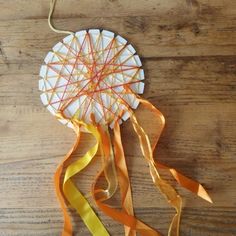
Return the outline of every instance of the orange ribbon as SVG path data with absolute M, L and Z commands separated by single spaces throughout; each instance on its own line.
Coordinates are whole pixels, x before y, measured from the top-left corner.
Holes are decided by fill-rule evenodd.
M 125 158 L 123 147 L 121 139 L 120 128 L 118 122 L 116 122 L 114 128 L 114 148 L 116 165 L 118 173 L 118 177 L 119 185 L 121 193 L 121 206 L 124 211 L 125 212 L 129 215 L 135 216 L 134 215 L 134 214 L 132 198 L 131 186 L 129 178 L 128 171 Z M 125 236 L 136 236 L 136 231 L 125 225 L 124 227 L 125 231 Z
M 102 155 L 102 167 L 93 184 L 91 193 L 97 205 L 104 213 L 120 223 L 124 224 L 126 236 L 135 236 L 137 231 L 143 236 L 160 236 L 161 234 L 135 217 L 134 215 L 130 182 L 122 144 L 121 140 L 120 129 L 118 121 L 115 122 L 113 143 L 114 147 L 114 153 L 112 146 L 108 127 L 94 124 L 90 126 L 80 121 L 84 126 L 90 130 L 99 142 Z M 156 138 L 154 145 L 152 147 L 148 136 L 141 126 L 140 126 L 136 117 L 132 110 L 128 109 L 133 127 L 138 136 L 143 155 L 149 165 L 150 170 L 150 174 L 154 183 L 157 187 L 167 199 L 170 204 L 176 209 L 176 213 L 173 218 L 168 231 L 168 236 L 179 236 L 179 228 L 181 212 L 182 202 L 181 198 L 175 190 L 165 181 L 161 178 L 157 168 L 164 169 L 169 171 L 181 186 L 196 194 L 207 201 L 213 202 L 201 184 L 185 176 L 174 169 L 155 161 L 153 157 L 153 152 L 159 139 L 165 123 L 164 117 L 159 110 L 146 100 L 138 98 L 141 103 L 154 114 L 161 122 L 161 126 Z M 68 185 L 64 190 L 67 198 L 71 204 L 78 212 L 93 235 L 103 236 L 109 235 L 104 227 L 96 216 L 84 197 L 80 193 L 77 199 L 73 199 L 73 193 L 80 192 L 73 186 Z M 73 146 L 57 169 L 54 179 L 57 196 L 60 202 L 64 217 L 64 226 L 62 236 L 72 236 L 72 226 L 69 215 L 66 210 L 66 204 L 60 186 L 60 179 L 65 162 L 77 148 L 79 142 L 80 134 L 79 125 L 79 121 L 75 121 L 74 128 L 77 138 Z M 104 202 L 113 196 L 117 187 L 116 171 L 117 172 L 119 185 L 121 193 L 121 204 L 122 210 L 117 210 Z M 97 186 L 98 179 L 104 174 L 107 182 L 107 189 L 102 189 Z M 80 209 L 80 205 L 86 206 L 86 212 Z M 94 154 L 91 154 L 86 162 L 89 162 Z M 97 227 L 93 227 L 93 222 L 96 222 Z M 88 216 L 92 217 L 88 220 Z M 59 118 L 66 118 L 59 116 Z M 78 167 L 80 169 L 85 167 Z
M 122 154 L 123 150 L 121 142 L 118 128 L 119 124 L 116 122 L 114 130 L 114 147 L 116 152 L 116 162 L 119 175 L 119 181 L 120 186 L 122 185 L 121 189 L 122 199 L 122 210 L 117 210 L 103 202 L 108 199 L 100 194 L 102 190 L 96 187 L 99 178 L 104 171 L 104 165 L 101 170 L 97 176 L 93 185 L 92 192 L 93 197 L 98 207 L 107 215 L 126 226 L 126 235 L 134 235 L 136 230 L 138 232 L 143 236 L 159 236 L 161 235 L 149 226 L 144 223 L 133 216 L 133 213 L 131 199 L 131 193 L 130 184 L 122 180 L 127 180 L 127 171 L 125 167 L 124 162 L 123 156 L 117 157 L 117 155 Z M 101 131 L 101 139 L 106 141 L 107 137 L 106 136 L 107 134 Z M 111 149 L 107 149 L 106 155 L 108 156 L 110 155 L 109 150 Z
M 179 184 L 183 187 L 192 192 L 196 194 L 203 199 L 211 203 L 212 203 L 212 199 L 210 197 L 207 192 L 201 184 L 185 176 L 179 172 L 175 169 L 167 166 L 155 160 L 155 164 L 157 168 L 168 170 Z M 157 118 L 161 120 L 161 125 L 160 132 L 157 133 L 155 142 L 152 146 L 152 150 L 154 151 L 154 149 L 155 149 L 161 134 L 165 125 L 165 121 L 164 117 L 161 112 L 148 101 L 143 99 L 139 98 L 139 101 L 152 112 L 154 113 Z
M 61 206 L 61 209 L 63 213 L 64 221 L 64 225 L 62 233 L 62 236 L 71 236 L 72 234 L 72 226 L 70 218 L 68 214 L 66 205 L 63 194 L 62 195 L 61 185 L 60 181 L 64 165 L 71 155 L 76 149 L 79 143 L 80 133 L 78 129 L 75 129 L 77 137 L 75 142 L 73 146 L 70 150 L 66 155 L 63 160 L 57 168 L 57 169 L 54 175 L 54 181 L 56 193 L 58 200 Z
M 196 194 L 207 201 L 213 202 L 201 184 L 183 175 L 174 169 L 166 166 L 158 162 L 153 159 L 153 152 L 164 127 L 165 121 L 163 116 L 160 111 L 147 101 L 139 98 L 139 101 L 157 116 L 157 118 L 161 120 L 161 127 L 159 132 L 158 132 L 155 144 L 151 146 L 148 136 L 138 122 L 136 117 L 133 112 L 129 109 L 131 121 L 140 141 L 140 146 L 143 154 L 149 165 L 150 170 L 150 174 L 155 184 L 166 198 L 170 204 L 176 209 L 176 213 L 173 218 L 168 231 L 168 236 L 179 236 L 179 230 L 182 202 L 181 198 L 177 192 L 165 181 L 161 178 L 158 172 L 158 168 L 164 169 L 169 171 L 180 185 L 185 188 Z M 122 211 L 117 210 L 103 202 L 107 199 L 97 197 L 98 190 L 96 187 L 96 182 L 103 171 L 102 169 L 97 177 L 93 186 L 92 193 L 95 201 L 99 208 L 107 215 L 119 222 L 125 225 L 125 235 L 135 235 L 136 231 L 145 236 L 155 236 L 161 234 L 136 218 L 133 213 L 133 208 L 130 184 L 122 145 L 120 135 L 119 123 L 116 121 L 114 129 L 114 146 L 116 161 L 116 166 L 118 173 L 118 178 L 121 191 L 122 201 Z

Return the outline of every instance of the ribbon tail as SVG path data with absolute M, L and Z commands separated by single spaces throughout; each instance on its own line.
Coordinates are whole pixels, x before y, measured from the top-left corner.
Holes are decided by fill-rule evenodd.
M 63 230 L 61 234 L 63 236 L 71 236 L 72 234 L 72 226 L 69 215 L 68 216 L 67 210 L 62 193 L 61 194 L 60 183 L 60 179 L 62 171 L 62 169 L 63 163 L 61 167 L 60 165 L 55 173 L 54 177 L 54 181 L 55 187 L 57 197 L 60 204 L 61 208 L 63 214 L 64 222 Z
M 86 199 L 78 189 L 72 180 L 72 177 L 84 169 L 91 161 L 96 154 L 98 149 L 99 139 L 99 135 L 97 130 L 95 126 L 85 124 L 81 122 L 79 124 L 85 126 L 83 127 L 94 136 L 96 140 L 96 144 L 81 158 L 68 166 L 65 173 L 63 187 L 64 194 L 66 198 L 70 204 L 77 212 L 91 233 L 95 236 L 110 236 L 106 229 L 101 222 Z
M 145 224 L 139 220 L 138 220 L 133 216 L 129 215 L 126 213 L 122 211 L 117 210 L 113 208 L 108 205 L 103 203 L 101 200 L 97 200 L 95 195 L 94 194 L 94 199 L 98 207 L 107 215 L 113 219 L 129 227 L 133 230 L 137 230 L 142 236 L 161 236 L 161 234 L 157 232 L 153 229 Z
M 156 186 L 167 199 L 170 204 L 175 208 L 176 212 L 176 214 L 173 218 L 169 228 L 168 235 L 169 236 L 179 236 L 179 229 L 181 213 L 182 203 L 182 199 L 177 193 L 174 188 L 161 178 L 155 165 L 153 157 L 153 153 L 149 139 L 147 135 L 143 129 L 139 124 L 133 112 L 131 110 L 130 112 L 130 116 L 133 127 L 139 139 L 141 149 L 144 157 L 147 161 L 149 165 L 150 173 L 151 176 L 153 181 Z
M 189 178 L 185 176 L 179 172 L 175 169 L 167 166 L 156 161 L 155 163 L 157 167 L 162 169 L 169 170 L 169 171 L 178 183 L 179 184 L 183 187 L 192 192 L 196 194 L 203 199 L 211 203 L 212 203 L 212 200 L 207 192 L 201 184 L 196 181 Z M 148 101 L 144 99 L 138 98 L 141 103 L 156 115 L 156 116 L 160 121 L 161 125 L 160 130 L 157 135 L 154 145 L 152 146 L 152 150 L 154 150 L 156 146 L 163 129 L 165 124 L 165 120 L 164 117 L 160 111 Z
M 102 167 L 101 171 L 99 173 L 96 177 L 94 182 L 92 186 L 92 195 L 98 207 L 107 215 L 113 219 L 125 225 L 135 231 L 135 230 L 139 232 L 142 236 L 161 236 L 160 234 L 153 229 L 134 217 L 134 216 L 128 214 L 127 212 L 118 210 L 104 203 L 104 201 L 105 201 L 110 198 L 110 197 L 113 192 L 110 184 L 112 181 L 111 175 L 107 172 L 107 168 L 108 164 L 105 162 Z M 110 142 L 110 138 L 108 132 L 100 127 L 98 129 L 100 133 L 101 139 L 100 146 L 101 144 L 101 150 L 105 160 L 109 161 L 109 157 L 111 154 Z M 104 173 L 107 180 L 108 181 L 108 188 L 104 190 L 96 187 L 98 180 L 103 173 Z
M 173 168 L 171 168 L 158 162 L 155 162 L 156 166 L 159 168 L 164 169 L 169 171 L 178 183 L 180 185 L 186 189 L 197 195 L 203 199 L 211 203 L 213 203 L 212 200 L 207 192 L 201 184 L 196 181 L 192 180 L 192 179 L 185 176 Z
M 58 167 L 54 175 L 54 183 L 57 197 L 60 204 L 64 219 L 64 225 L 63 230 L 61 235 L 64 236 L 71 236 L 72 234 L 72 226 L 70 218 L 68 214 L 66 204 L 64 200 L 64 197 L 62 193 L 61 186 L 60 182 L 64 164 L 66 162 L 77 147 L 79 142 L 80 136 L 78 132 L 77 131 L 77 136 L 76 141 L 73 146 L 70 150 L 66 155 L 61 163 Z
M 131 186 L 129 178 L 128 171 L 125 158 L 122 142 L 121 140 L 120 127 L 118 122 L 115 122 L 114 131 L 114 141 L 115 159 L 118 172 L 118 177 L 119 185 L 121 192 L 122 209 L 128 214 L 134 216 L 134 214 L 132 198 Z M 124 228 L 125 230 L 125 236 L 136 236 L 136 232 L 129 227 L 128 228 L 125 224 Z
M 102 195 L 103 200 L 106 200 L 112 197 L 115 193 L 118 187 L 118 183 L 116 170 L 114 154 L 112 146 L 111 139 L 108 127 L 99 125 L 97 127 L 100 137 L 100 146 L 102 162 L 102 166 L 103 170 L 102 171 L 99 175 L 104 174 L 107 182 L 107 189 L 105 190 L 100 189 L 100 195 Z

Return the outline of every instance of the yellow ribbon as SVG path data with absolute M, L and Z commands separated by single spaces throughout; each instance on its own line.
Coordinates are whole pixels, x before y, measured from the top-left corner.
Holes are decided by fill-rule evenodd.
M 75 131 L 77 136 L 77 140 L 76 142 L 70 151 L 66 156 L 65 160 L 69 158 L 76 149 L 78 145 L 80 136 L 80 126 L 82 126 L 86 131 L 90 133 L 94 136 L 96 140 L 96 144 L 82 157 L 68 166 L 65 173 L 63 187 L 63 191 L 64 195 L 70 204 L 77 212 L 93 236 L 109 236 L 109 234 L 90 205 L 86 199 L 78 189 L 72 180 L 72 177 L 77 174 L 85 168 L 91 161 L 96 154 L 97 153 L 100 141 L 100 135 L 97 129 L 94 125 L 88 124 L 83 123 L 85 122 L 79 121 L 73 121 Z M 55 183 L 57 183 L 56 188 L 57 195 L 62 207 L 64 214 L 64 219 L 65 223 L 63 233 L 62 231 L 62 236 L 72 235 L 72 229 L 70 220 L 68 215 L 65 211 L 64 200 L 61 198 L 62 194 L 60 193 L 59 182 L 61 172 L 64 162 L 59 166 L 60 174 L 55 177 Z M 61 117 L 61 114 L 57 116 Z

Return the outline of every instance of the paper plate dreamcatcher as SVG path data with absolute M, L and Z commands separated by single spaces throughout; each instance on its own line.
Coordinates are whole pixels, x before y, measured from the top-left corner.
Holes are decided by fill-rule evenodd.
M 204 199 L 211 202 L 210 197 L 200 184 L 182 175 L 175 170 L 155 161 L 153 157 L 153 149 L 148 136 L 140 125 L 134 111 L 140 103 L 150 110 L 150 115 L 156 116 L 161 122 L 162 129 L 157 136 L 159 137 L 164 126 L 164 117 L 153 105 L 139 96 L 144 90 L 144 74 L 140 59 L 135 50 L 124 38 L 110 31 L 95 29 L 85 30 L 75 33 L 56 30 L 51 24 L 50 20 L 56 1 L 52 1 L 51 10 L 49 16 L 49 24 L 53 31 L 70 34 L 60 42 L 56 44 L 46 56 L 40 70 L 39 88 L 41 92 L 41 99 L 46 108 L 62 123 L 73 129 L 77 136 L 75 143 L 55 172 L 55 188 L 64 216 L 64 226 L 62 236 L 72 235 L 72 225 L 67 212 L 66 203 L 75 208 L 92 235 L 101 236 L 109 235 L 108 231 L 102 223 L 84 196 L 79 190 L 71 178 L 87 167 L 100 148 L 103 166 L 93 183 L 91 193 L 96 204 L 105 214 L 124 225 L 126 236 L 135 236 L 137 232 L 144 236 L 161 235 L 158 232 L 138 219 L 134 215 L 131 193 L 131 188 L 120 133 L 120 124 L 129 118 L 138 137 L 142 153 L 149 166 L 151 176 L 154 183 L 172 206 L 177 210 L 169 228 L 168 236 L 179 236 L 179 226 L 181 211 L 181 198 L 169 184 L 161 178 L 158 172 L 159 168 L 168 170 L 180 185 L 197 194 Z M 63 184 L 60 181 L 65 161 L 74 153 L 78 146 L 81 132 L 88 132 L 94 136 L 96 143 L 85 155 L 66 167 Z M 121 206 L 122 210 L 118 210 L 107 204 L 106 200 L 110 199 L 119 187 L 121 194 Z M 101 175 L 105 177 L 108 186 L 104 189 L 98 186 L 97 181 Z M 110 133 L 113 133 L 112 139 Z

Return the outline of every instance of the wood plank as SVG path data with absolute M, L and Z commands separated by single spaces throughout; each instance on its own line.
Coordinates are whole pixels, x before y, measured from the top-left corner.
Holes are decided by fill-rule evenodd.
M 234 57 L 219 58 L 209 57 L 210 58 L 155 59 L 144 59 L 147 78 L 145 96 L 155 105 L 161 109 L 166 118 L 167 126 L 160 141 L 157 156 L 163 162 L 177 168 L 190 177 L 196 178 L 210 188 L 213 199 L 216 198 L 216 206 L 226 205 L 230 206 L 235 202 L 236 192 L 232 191 L 234 184 L 232 171 L 236 166 L 232 153 L 236 153 L 235 140 L 236 126 L 233 125 L 236 119 L 235 100 L 235 76 Z M 51 200 L 54 193 L 49 191 L 54 188 L 51 179 L 56 166 L 70 147 L 75 137 L 69 129 L 62 126 L 43 108 L 39 100 L 39 92 L 37 92 L 37 75 L 32 75 L 38 64 L 28 67 L 24 63 L 20 69 L 17 64 L 10 64 L 10 75 L 7 69 L 2 76 L 1 91 L 2 96 L 6 98 L 1 100 L 2 104 L 1 129 L 0 139 L 2 144 L 1 153 L 8 153 L 1 158 L 1 167 L 3 181 L 9 180 L 1 187 L 7 192 L 3 196 L 3 207 L 7 200 L 9 206 L 16 207 L 19 203 L 15 198 L 19 189 L 15 188 L 16 193 L 12 195 L 13 199 L 8 196 L 7 186 L 13 186 L 18 176 L 19 184 L 26 197 L 21 199 L 21 206 L 28 206 L 27 186 L 38 188 L 38 180 L 40 176 L 42 182 L 41 193 L 48 194 Z M 146 166 L 140 155 L 137 141 L 129 124 L 122 125 L 124 145 L 129 162 L 134 189 L 135 199 L 138 205 L 142 200 L 143 196 L 143 187 L 150 193 L 146 203 L 153 203 L 153 198 L 165 205 L 165 201 L 157 193 L 151 182 L 147 167 L 145 171 L 146 175 L 144 179 L 142 166 Z M 140 108 L 138 115 L 154 141 L 155 135 L 153 129 L 152 116 Z M 78 154 L 82 155 L 92 143 L 91 136 L 85 136 Z M 82 183 L 82 188 L 88 190 L 94 174 L 85 173 L 85 179 Z M 37 194 L 34 198 L 38 206 L 47 206 L 47 198 Z M 184 192 L 187 196 L 190 205 L 202 206 L 203 202 Z M 229 199 L 226 204 L 223 196 L 227 193 L 219 190 L 223 185 L 228 187 L 227 195 Z M 8 87 L 15 88 L 11 91 L 7 91 Z M 31 165 L 36 174 L 31 173 Z M 44 172 L 36 171 L 36 166 Z M 170 177 L 165 177 L 174 184 Z M 221 183 L 227 178 L 227 183 Z M 11 168 L 14 172 L 8 172 Z M 219 176 L 217 172 L 223 172 Z M 29 70 L 29 74 L 24 73 Z M 86 180 L 89 175 L 90 179 Z M 209 171 L 209 175 L 205 174 Z
M 145 84 L 146 84 L 144 96 L 149 99 L 156 100 L 156 105 L 161 104 L 164 106 L 185 105 L 189 104 L 193 105 L 208 104 L 218 104 L 222 102 L 234 104 L 236 96 L 235 87 L 236 89 L 236 66 L 235 64 L 236 56 L 230 56 L 228 57 L 187 57 L 177 58 L 144 59 L 143 61 L 146 79 Z M 1 81 L 1 105 L 33 105 L 42 108 L 39 97 L 38 84 L 40 64 L 36 63 L 31 64 L 24 62 L 18 64 L 0 65 Z
M 235 15 L 222 15 L 216 13 L 215 17 L 209 18 L 209 16 L 203 17 L 195 17 L 192 13 L 188 17 L 178 18 L 174 20 L 163 19 L 158 16 L 152 16 L 113 18 L 108 20 L 104 17 L 92 18 L 73 18 L 56 20 L 56 25 L 60 28 L 68 29 L 68 27 L 75 31 L 91 28 L 90 27 L 111 30 L 118 33 L 129 40 L 135 47 L 142 57 L 169 57 L 192 56 L 200 56 L 235 55 L 236 43 L 236 33 L 235 24 L 236 20 Z M 5 64 L 27 62 L 29 59 L 31 62 L 42 61 L 47 51 L 51 49 L 56 42 L 60 41 L 64 35 L 59 35 L 51 32 L 47 24 L 47 19 L 42 19 L 38 20 L 32 19 L 33 20 L 9 21 L 0 21 L 1 49 L 2 59 L 0 59 L 0 63 L 7 63 Z
M 0 210 L 1 216 L 0 220 L 1 228 L 5 233 L 5 235 L 12 236 L 18 236 L 22 235 L 27 236 L 50 236 L 59 235 L 61 231 L 62 221 L 60 211 L 56 208 L 19 208 L 11 209 L 5 208 Z M 194 235 L 203 236 L 210 236 L 214 235 L 219 236 L 230 236 L 235 235 L 235 214 L 236 210 L 235 207 L 230 209 L 219 207 L 213 208 L 205 208 L 200 211 L 198 208 L 186 208 L 184 212 L 184 219 L 182 220 L 181 235 L 184 236 Z M 166 209 L 154 207 L 155 208 L 140 208 L 136 210 L 136 214 L 142 216 L 141 219 L 154 227 L 159 229 L 162 234 L 166 235 L 170 217 L 174 213 L 171 211 L 167 211 Z M 124 235 L 122 227 L 113 223 L 110 219 L 103 217 L 104 224 L 108 227 L 111 234 L 120 236 Z M 77 236 L 87 236 L 89 234 L 78 217 L 74 214 L 74 221 L 77 229 L 74 235 Z M 221 219 L 217 221 L 219 227 L 217 229 L 214 223 L 220 215 Z M 159 214 L 155 213 L 159 212 Z
M 54 14 L 55 18 L 90 17 L 100 17 L 101 15 L 105 17 L 143 16 L 153 16 L 157 15 L 161 18 L 165 18 L 169 20 L 173 20 L 173 18 L 178 18 L 184 14 L 188 14 L 192 13 L 199 14 L 208 14 L 214 16 L 213 14 L 217 11 L 222 13 L 222 15 L 229 15 L 235 12 L 235 2 L 230 0 L 226 0 L 223 2 L 220 0 L 189 0 L 183 1 L 179 0 L 173 1 L 170 0 L 162 1 L 151 0 L 147 1 L 137 0 L 139 1 L 133 0 L 90 0 L 90 4 L 85 0 L 67 0 L 67 2 L 57 1 L 56 10 Z M 1 20 L 20 19 L 32 19 L 39 18 L 37 19 L 47 18 L 49 9 L 49 4 L 47 0 L 34 1 L 28 0 L 20 1 L 22 0 L 12 0 L 8 2 L 0 0 L 0 3 L 2 11 L 0 17 Z
M 194 0 L 178 1 L 140 0 L 90 0 L 89 7 L 87 0 L 58 1 L 54 22 L 57 27 L 76 31 L 93 27 L 111 30 L 127 38 L 141 56 L 145 72 L 146 84 L 144 96 L 162 111 L 166 119 L 166 126 L 155 153 L 155 158 L 164 163 L 176 168 L 188 176 L 201 182 L 209 192 L 214 202 L 213 206 L 207 203 L 179 187 L 170 175 L 161 171 L 164 178 L 173 185 L 184 198 L 184 205 L 180 236 L 229 236 L 236 235 L 236 217 L 235 213 L 236 195 L 235 185 L 236 173 L 236 161 L 234 157 L 236 152 L 236 19 L 236 2 L 229 0 Z M 49 1 L 12 0 L 8 1 L 0 0 L 0 183 L 0 236 L 52 236 L 61 234 L 62 216 L 54 193 L 53 174 L 58 164 L 74 142 L 75 136 L 72 131 L 58 123 L 42 105 L 39 98 L 38 83 L 38 71 L 45 55 L 64 35 L 58 35 L 48 29 L 47 18 Z M 150 177 L 147 165 L 142 157 L 137 138 L 129 121 L 121 125 L 122 137 L 130 173 L 134 198 L 135 213 L 141 219 L 167 236 L 167 230 L 174 212 L 155 188 Z M 100 166 L 99 154 L 89 168 L 74 179 L 84 193 L 89 191 L 91 183 Z M 154 122 L 153 114 L 140 107 L 136 113 L 138 118 L 153 142 L 159 128 L 158 121 Z M 97 211 L 112 235 L 124 235 L 123 227 Z M 80 147 L 72 160 L 85 153 L 95 141 L 86 133 L 82 138 Z M 75 235 L 89 235 L 88 231 L 75 213 L 71 212 L 74 222 Z M 111 202 L 117 208 L 119 204 L 119 195 Z
M 161 161 L 180 170 L 188 176 L 199 180 L 209 189 L 216 206 L 230 206 L 236 201 L 236 194 L 234 190 L 234 184 L 236 163 L 231 153 L 236 153 L 235 140 L 235 126 L 233 126 L 236 116 L 232 105 L 223 104 L 224 110 L 221 116 L 217 116 L 219 111 L 218 107 L 214 106 L 215 110 L 210 106 L 183 106 L 176 116 L 176 108 L 168 113 L 167 120 L 167 126 L 158 146 L 158 152 L 154 155 Z M 3 113 L 13 118 L 6 123 L 2 122 L 0 139 L 2 144 L 1 152 L 0 178 L 2 183 L 0 207 L 4 207 L 6 203 L 8 207 L 17 207 L 17 205 L 32 207 L 37 203 L 38 208 L 53 204 L 47 200 L 54 197 L 52 177 L 57 165 L 73 143 L 74 137 L 69 129 L 62 126 L 55 119 L 43 112 L 31 112 L 29 108 L 21 107 L 21 116 L 17 119 L 18 125 L 16 125 L 15 114 L 19 114 L 19 110 L 13 109 Z M 153 198 L 165 205 L 165 200 L 158 194 L 151 181 L 145 161 L 141 158 L 137 140 L 129 124 L 125 124 L 122 128 L 124 145 L 129 164 L 135 198 L 135 202 L 139 205 L 143 198 L 143 191 L 148 192 L 146 204 L 153 204 Z M 93 177 L 98 169 L 99 162 L 95 162 L 92 167 L 79 176 L 79 182 L 84 190 L 88 191 Z M 82 140 L 78 155 L 82 155 L 92 143 L 91 137 L 86 135 Z M 205 207 L 206 203 L 184 192 L 190 205 Z M 153 141 L 156 135 L 151 125 L 145 127 Z M 153 119 L 149 114 L 149 119 L 145 118 L 145 122 L 150 124 Z M 176 185 L 170 177 L 165 174 L 164 175 L 171 183 Z M 28 191 L 29 185 L 34 193 Z M 229 198 L 226 203 L 224 196 Z M 28 198 L 33 198 L 30 204 Z M 39 122 L 34 126 L 35 120 Z M 15 194 L 9 195 L 9 191 Z M 3 122 L 6 117 L 2 116 Z M 40 194 L 35 190 L 40 190 Z

